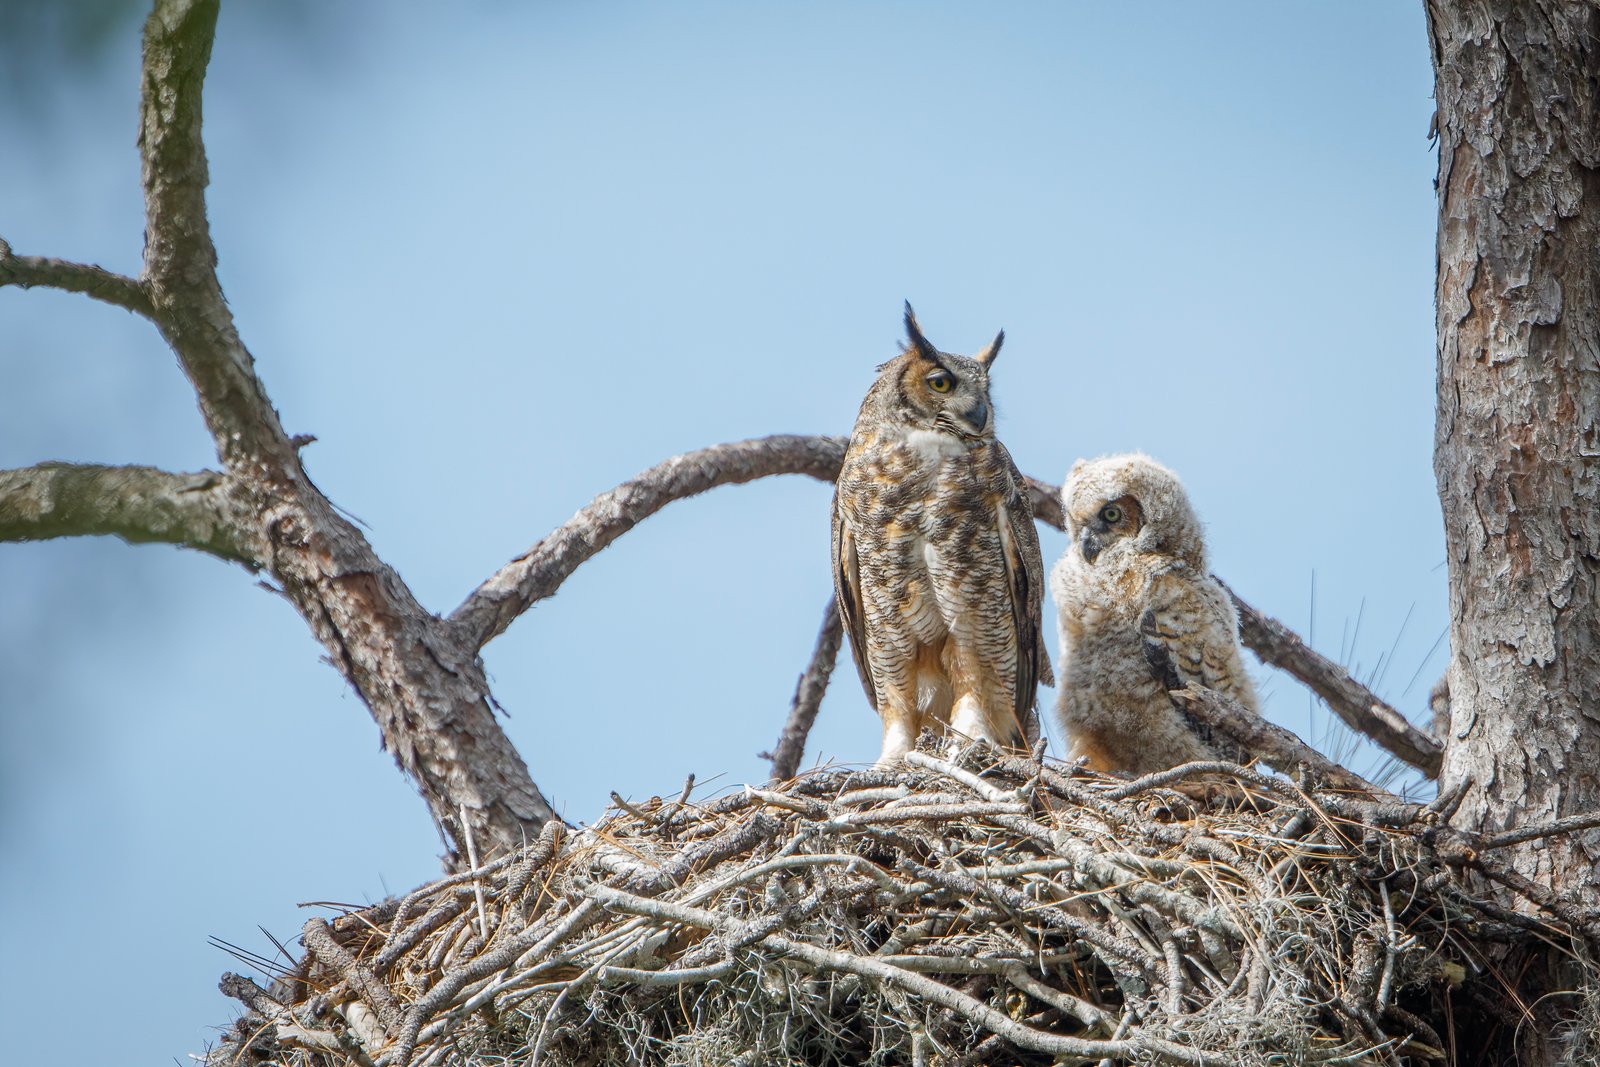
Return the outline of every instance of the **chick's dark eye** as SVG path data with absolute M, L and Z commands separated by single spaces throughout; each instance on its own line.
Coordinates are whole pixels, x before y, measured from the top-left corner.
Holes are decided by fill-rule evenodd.
M 948 393 L 953 387 L 953 379 L 949 374 L 942 372 L 937 372 L 926 379 L 930 388 L 937 393 Z
M 1114 525 L 1121 521 L 1123 517 L 1122 509 L 1117 504 L 1108 504 L 1101 508 L 1098 514 L 1100 519 L 1107 524 Z

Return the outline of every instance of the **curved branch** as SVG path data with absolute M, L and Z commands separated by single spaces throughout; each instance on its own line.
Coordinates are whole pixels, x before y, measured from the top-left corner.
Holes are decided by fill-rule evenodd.
M 1344 668 L 1311 649 L 1292 630 L 1249 605 L 1223 583 L 1237 609 L 1241 641 L 1263 662 L 1295 677 L 1323 699 L 1346 724 L 1398 758 L 1436 780 L 1442 765 L 1442 748 L 1436 740 L 1409 723 L 1401 713 L 1351 677 Z M 1028 485 L 1036 519 L 1063 531 L 1065 526 L 1058 489 L 1031 477 Z
M 0 541 L 17 542 L 77 536 L 112 535 L 131 543 L 165 543 L 192 548 L 257 571 L 263 564 L 231 511 L 225 477 L 217 472 L 172 473 L 149 467 L 47 463 L 28 468 L 0 471 Z
M 32 256 L 16 256 L 7 242 L 0 238 L 0 287 L 15 286 L 19 288 L 44 287 L 83 294 L 148 318 L 153 314 L 148 292 L 139 281 L 96 266 L 51 258 Z
M 776 435 L 769 437 L 714 446 L 672 458 L 599 496 L 563 525 L 482 584 L 450 616 L 471 647 L 480 649 L 535 603 L 550 596 L 582 564 L 646 518 L 673 501 L 700 494 L 718 486 L 744 483 L 771 475 L 802 474 L 830 483 L 836 478 L 847 442 L 842 438 L 801 435 Z

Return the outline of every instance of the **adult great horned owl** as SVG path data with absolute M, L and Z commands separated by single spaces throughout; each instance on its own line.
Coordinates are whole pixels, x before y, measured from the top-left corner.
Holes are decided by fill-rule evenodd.
M 1249 762 L 1244 752 L 1176 709 L 1145 655 L 1146 639 L 1164 648 L 1180 679 L 1217 690 L 1259 715 L 1254 687 L 1240 659 L 1237 614 L 1227 593 L 1209 574 L 1200 522 L 1175 474 L 1144 455 L 1128 454 L 1075 463 L 1061 492 L 1068 532 L 1073 542 L 1052 570 L 1051 587 L 1058 607 L 1063 679 L 1057 709 L 1071 759 L 1086 757 L 1091 769 L 1144 774 L 1196 760 L 1215 759 Z
M 860 409 L 836 488 L 833 507 L 833 565 L 839 609 L 868 699 L 883 719 L 882 765 L 909 751 L 924 725 L 947 726 L 959 735 L 1015 747 L 1037 737 L 1036 687 L 1052 677 L 1040 633 L 1043 567 L 1025 482 L 995 435 L 988 375 L 1003 342 L 1004 332 L 973 358 L 938 351 L 924 336 L 908 303 L 904 314 L 908 343 L 900 355 L 882 366 Z

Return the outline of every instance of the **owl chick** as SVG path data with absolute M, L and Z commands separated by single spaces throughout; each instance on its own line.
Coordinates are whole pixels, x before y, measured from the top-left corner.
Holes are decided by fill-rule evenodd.
M 1165 649 L 1180 679 L 1214 689 L 1259 715 L 1257 698 L 1239 653 L 1237 616 L 1229 596 L 1209 574 L 1200 522 L 1175 474 L 1146 456 L 1128 453 L 1074 464 L 1062 492 L 1067 528 L 1073 542 L 1052 570 L 1051 587 L 1058 607 L 1063 677 L 1057 708 L 1070 759 L 1086 758 L 1090 769 L 1144 774 L 1196 760 L 1213 759 L 1248 762 L 1246 753 L 1175 708 L 1145 653 L 1146 639 Z
M 899 356 L 883 364 L 861 407 L 840 472 L 833 504 L 833 563 L 838 606 L 868 698 L 883 720 L 882 765 L 908 752 L 925 724 L 1000 745 L 1022 746 L 1037 737 L 1036 690 L 1039 679 L 1053 680 L 1040 632 L 1043 568 L 1025 481 L 995 435 L 988 375 L 1004 341 L 1003 331 L 975 358 L 940 352 L 924 337 L 908 303 L 904 317 L 909 342 Z

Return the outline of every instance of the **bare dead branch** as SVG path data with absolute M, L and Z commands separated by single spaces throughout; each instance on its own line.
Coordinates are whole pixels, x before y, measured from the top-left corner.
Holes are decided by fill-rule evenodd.
M 815 969 L 852 974 L 881 987 L 891 987 L 910 992 L 1004 1038 L 1019 1047 L 1060 1057 L 1094 1059 L 1104 1056 L 1131 1057 L 1140 1053 L 1158 1062 L 1204 1065 L 1218 1062 L 1215 1057 L 1153 1037 L 1108 1041 L 1065 1036 L 1034 1029 L 960 991 L 921 974 L 897 967 L 875 958 L 844 952 L 771 933 L 759 938 L 744 938 L 744 925 L 710 911 L 661 900 L 635 896 L 610 886 L 594 885 L 588 895 L 610 909 L 718 932 L 726 943 L 757 940 L 768 949 Z
M 1543 823 L 1485 835 L 1481 839 L 1478 847 L 1484 850 L 1498 849 L 1532 840 L 1586 830 L 1600 826 L 1600 812 L 1585 812 Z
M 1356 791 L 1376 796 L 1387 795 L 1381 789 L 1319 753 L 1292 732 L 1250 713 L 1228 698 L 1206 687 L 1190 686 L 1170 691 L 1172 697 L 1181 704 L 1181 710 L 1235 740 L 1253 754 L 1287 775 L 1303 765 L 1319 783 L 1335 789 Z
M 772 762 L 772 777 L 776 782 L 792 778 L 798 771 L 809 732 L 814 723 L 836 662 L 842 637 L 842 628 L 836 598 L 829 596 L 812 656 L 805 670 L 798 680 L 789 715 L 774 751 L 761 754 Z
M 78 536 L 111 535 L 132 543 L 163 543 L 192 548 L 257 571 L 263 565 L 252 539 L 240 526 L 228 497 L 225 477 L 217 472 L 172 473 L 149 467 L 46 463 L 29 468 L 0 471 L 0 541 L 18 542 Z
M 295 441 L 286 434 L 236 328 L 216 276 L 217 259 L 206 215 L 207 163 L 202 138 L 202 92 L 218 14 L 218 0 L 157 0 L 145 28 L 139 138 L 146 215 L 145 282 L 155 321 L 191 382 L 236 497 L 262 540 L 264 562 L 328 653 L 328 659 L 360 694 L 383 733 L 385 747 L 418 786 L 436 823 L 463 855 L 467 828 L 486 853 L 512 848 L 558 816 L 530 778 L 526 764 L 495 718 L 477 649 L 460 643 L 456 630 L 441 623 L 303 473 Z
M 42 287 L 83 294 L 148 318 L 153 314 L 148 293 L 139 281 L 97 266 L 44 257 L 14 255 L 10 245 L 0 238 L 0 287 L 11 286 L 22 288 Z
M 379 981 L 374 974 L 360 963 L 352 953 L 337 941 L 328 923 L 320 918 L 313 918 L 306 923 L 302 932 L 303 942 L 308 950 L 319 962 L 342 975 L 352 990 L 374 1010 L 388 1034 L 395 1034 L 403 1023 L 402 1009 L 390 989 Z
M 714 446 L 674 457 L 599 496 L 566 523 L 484 582 L 449 617 L 478 649 L 503 632 L 523 611 L 555 592 L 577 567 L 667 504 L 723 485 L 743 483 L 778 474 L 803 474 L 829 483 L 837 477 L 846 442 L 842 438 L 798 435 L 775 436 Z
M 1222 694 L 1201 685 L 1186 685 L 1180 677 L 1167 649 L 1156 641 L 1144 642 L 1144 652 L 1153 674 L 1167 689 L 1180 714 L 1193 721 L 1203 737 L 1208 731 L 1216 731 L 1241 746 L 1250 759 L 1263 759 L 1285 775 L 1302 766 L 1320 783 L 1339 789 L 1355 790 L 1377 796 L 1383 792 L 1364 779 L 1317 752 L 1290 731 L 1266 721 Z M 1149 778 L 1159 780 L 1171 772 L 1159 772 Z M 1173 770 L 1182 771 L 1204 765 L 1192 764 Z
M 1352 729 L 1368 737 L 1390 753 L 1436 780 L 1442 765 L 1443 750 L 1438 741 L 1409 723 L 1402 714 L 1352 678 L 1344 668 L 1314 652 L 1293 632 L 1278 621 L 1255 610 L 1228 589 L 1239 614 L 1241 639 L 1263 662 L 1286 671 L 1306 684 Z
M 202 96 L 219 6 L 218 0 L 157 0 L 145 27 L 140 139 L 146 219 L 144 279 L 156 322 L 195 389 L 220 457 L 230 471 L 243 468 L 263 475 L 298 474 L 298 456 L 283 429 L 236 328 L 216 274 L 217 258 L 206 213 L 207 161 L 202 136 Z
M 1060 488 L 1031 477 L 1025 476 L 1035 519 L 1061 531 L 1065 532 L 1065 520 L 1060 498 Z

